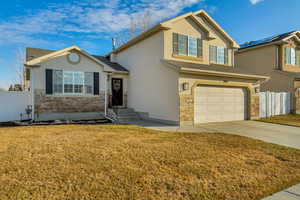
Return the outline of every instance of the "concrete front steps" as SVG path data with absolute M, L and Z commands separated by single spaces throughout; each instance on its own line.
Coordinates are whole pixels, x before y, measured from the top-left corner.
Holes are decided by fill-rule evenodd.
M 114 111 L 117 116 L 118 122 L 123 124 L 133 121 L 137 121 L 141 120 L 140 116 L 139 115 L 134 109 L 130 108 L 117 108 L 119 109 L 114 109 Z

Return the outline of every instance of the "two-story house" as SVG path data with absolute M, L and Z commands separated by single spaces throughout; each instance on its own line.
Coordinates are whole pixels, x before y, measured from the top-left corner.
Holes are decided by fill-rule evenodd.
M 83 116 L 89 113 L 102 113 L 107 114 L 105 110 L 109 105 L 114 108 L 133 108 L 139 116 L 144 119 L 160 121 L 174 124 L 189 125 L 208 122 L 219 122 L 251 119 L 259 117 L 259 93 L 260 84 L 268 80 L 267 76 L 252 75 L 234 67 L 234 52 L 239 46 L 205 11 L 201 10 L 196 12 L 190 12 L 161 23 L 132 39 L 110 53 L 105 57 L 93 56 L 76 47 L 52 52 L 43 51 L 42 56 L 34 51 L 37 56 L 29 57 L 26 67 L 32 71 L 29 84 L 35 98 L 35 114 L 47 118 L 67 118 Z
M 201 10 L 194 13 L 190 12 L 159 24 L 123 45 L 109 54 L 112 62 L 117 62 L 129 70 L 127 102 L 127 106 L 136 110 L 141 116 L 153 120 L 159 120 L 177 124 L 195 124 L 199 123 L 229 121 L 251 119 L 259 116 L 259 96 L 258 94 L 260 83 L 266 81 L 267 77 L 246 74 L 240 70 L 234 68 L 234 52 L 239 46 L 205 11 Z
M 270 80 L 261 85 L 261 91 L 282 92 L 290 92 L 293 98 L 291 98 L 292 112 L 300 113 L 300 31 L 293 31 L 283 34 L 277 35 L 257 41 L 245 42 L 236 53 L 235 57 L 238 68 L 247 70 L 254 74 L 260 75 L 269 76 Z

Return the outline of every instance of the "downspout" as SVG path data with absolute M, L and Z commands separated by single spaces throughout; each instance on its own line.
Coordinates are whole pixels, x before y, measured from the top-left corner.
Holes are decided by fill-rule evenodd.
M 105 117 L 107 117 L 107 87 L 108 75 L 109 74 L 105 73 Z
M 30 89 L 31 95 L 32 111 L 32 121 L 35 121 L 35 103 L 34 98 L 35 100 L 34 95 L 34 78 L 33 80 L 34 76 L 33 73 L 34 71 L 32 67 L 30 70 Z

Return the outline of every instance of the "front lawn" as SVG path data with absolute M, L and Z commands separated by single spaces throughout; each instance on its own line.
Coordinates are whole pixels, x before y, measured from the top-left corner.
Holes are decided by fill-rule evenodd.
M 292 115 L 286 115 L 276 116 L 269 118 L 265 118 L 258 120 L 260 121 L 270 123 L 274 123 L 283 125 L 287 125 L 300 127 L 300 115 L 294 115 L 290 114 Z
M 300 151 L 239 136 L 222 134 L 194 133 L 175 133 L 154 131 L 133 126 L 101 125 L 65 125 L 61 126 L 48 126 L 14 127 L 0 128 L 0 200 L 37 199 L 59 200 L 68 199 L 166 199 L 225 200 L 247 200 L 258 199 L 300 182 Z

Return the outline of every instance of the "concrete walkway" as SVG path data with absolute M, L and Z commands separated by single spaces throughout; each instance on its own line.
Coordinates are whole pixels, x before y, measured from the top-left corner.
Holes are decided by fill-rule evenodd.
M 143 121 L 138 121 L 134 122 L 129 123 L 140 126 L 141 126 L 155 130 L 163 131 L 182 132 L 206 132 L 213 133 L 218 132 L 223 133 L 234 134 L 248 137 L 261 140 L 266 142 L 273 143 L 294 148 L 300 149 L 300 128 L 298 127 L 286 126 L 274 124 L 251 121 L 226 122 L 220 123 L 213 123 L 197 125 L 196 127 L 181 127 L 172 125 L 168 125 L 160 123 L 151 122 Z M 268 197 L 267 197 L 262 200 L 300 200 L 300 184 L 293 187 L 287 189 Z

